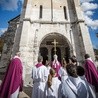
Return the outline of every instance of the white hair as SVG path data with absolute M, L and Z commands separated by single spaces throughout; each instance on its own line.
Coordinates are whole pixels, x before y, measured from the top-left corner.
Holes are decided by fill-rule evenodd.
M 54 58 L 55 59 L 57 60 L 58 57 L 55 53 Z

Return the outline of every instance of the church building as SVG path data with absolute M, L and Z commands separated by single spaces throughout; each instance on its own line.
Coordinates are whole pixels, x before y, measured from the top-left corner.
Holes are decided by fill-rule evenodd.
M 80 63 L 81 65 L 84 59 L 84 54 L 86 53 L 90 54 L 93 59 L 95 58 L 91 41 L 87 26 L 85 23 L 82 8 L 81 10 L 80 0 L 24 0 L 23 8 L 21 13 L 22 14 L 9 21 L 9 26 L 7 32 L 2 36 L 4 37 L 8 36 L 6 40 L 5 41 L 2 53 L 1 60 L 1 66 L 6 66 L 10 58 L 14 56 L 17 51 L 21 51 L 21 56 L 23 63 L 24 73 L 24 77 L 25 85 L 30 85 L 32 80 L 31 77 L 32 68 L 37 61 L 38 55 L 44 56 L 43 57 L 45 63 L 46 58 L 48 58 L 50 62 L 51 61 L 53 60 L 54 51 L 58 55 L 58 59 L 61 63 L 62 58 L 64 58 L 64 56 L 67 60 L 70 56 L 75 55 L 77 59 Z

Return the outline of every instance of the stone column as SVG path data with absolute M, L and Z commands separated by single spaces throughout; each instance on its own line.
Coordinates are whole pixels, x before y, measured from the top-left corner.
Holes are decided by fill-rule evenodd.
M 81 40 L 82 38 L 81 42 L 83 42 L 83 45 L 85 46 L 83 46 L 85 50 L 85 53 L 91 54 L 90 55 L 94 61 L 95 59 L 94 52 L 93 48 L 90 37 L 89 32 L 87 26 L 88 25 L 85 25 L 83 14 L 83 11 L 81 9 L 79 0 L 74 0 L 75 7 L 77 16 L 77 22 L 79 26 L 79 32 L 80 34 L 78 35 L 81 35 Z
M 22 28 L 20 41 L 19 48 L 20 53 L 21 51 L 21 56 L 23 63 L 23 70 L 24 84 L 27 85 L 28 85 L 30 80 L 29 81 L 30 78 L 28 79 L 25 78 L 29 77 L 27 76 L 29 72 L 31 72 L 30 64 L 29 66 L 27 61 L 28 57 L 28 53 L 29 47 L 28 46 L 29 36 L 30 22 L 28 21 L 23 21 L 23 27 Z M 27 81 L 25 80 L 29 80 Z M 29 76 L 30 77 L 30 74 Z
M 37 60 L 39 53 L 38 41 L 37 37 L 38 29 L 36 29 L 35 32 L 34 40 L 33 53 L 34 57 L 33 55 L 33 60 L 34 66 L 37 62 Z
M 90 55 L 94 61 L 95 59 L 95 57 L 93 48 L 92 44 L 89 33 L 87 26 L 83 23 L 79 23 L 80 27 L 81 32 L 80 30 L 81 34 L 82 37 L 85 50 L 85 53 L 91 54 Z
M 70 55 L 74 55 L 72 54 L 76 55 L 75 49 L 75 45 L 73 32 L 71 28 L 70 28 L 69 32 L 70 36 L 70 40 L 72 48 L 71 46 L 70 49 Z

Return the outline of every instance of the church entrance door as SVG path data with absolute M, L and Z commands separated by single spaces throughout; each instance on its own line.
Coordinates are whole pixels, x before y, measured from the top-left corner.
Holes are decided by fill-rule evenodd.
M 59 62 L 61 62 L 63 58 L 67 59 L 71 56 L 69 55 L 73 53 L 70 52 L 71 47 L 70 49 L 70 45 L 71 46 L 67 38 L 63 35 L 56 33 L 49 33 L 51 34 L 47 34 L 46 36 L 42 41 L 40 45 L 39 53 L 42 57 L 43 55 L 43 64 L 45 64 L 45 60 L 48 58 L 49 61 L 53 61 L 53 55 L 56 53 L 58 57 Z M 57 44 L 54 44 L 55 43 Z

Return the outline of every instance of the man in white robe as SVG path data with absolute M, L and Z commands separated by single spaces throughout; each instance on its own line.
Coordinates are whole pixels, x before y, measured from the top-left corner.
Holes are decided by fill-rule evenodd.
M 58 73 L 61 78 L 61 80 L 62 82 L 66 80 L 68 77 L 68 75 L 66 71 L 66 68 L 62 67 L 61 67 Z
M 64 58 L 63 57 L 62 66 L 60 67 L 60 71 L 59 69 L 58 73 L 60 77 L 62 82 L 66 80 L 68 77 L 68 75 L 66 69 L 67 64 Z
M 61 91 L 63 98 L 96 98 L 94 93 L 93 95 L 91 92 L 92 92 L 92 88 L 88 88 L 88 85 L 87 87 L 88 83 L 87 85 L 83 80 L 80 79 L 82 78 L 77 77 L 79 78 L 74 78 L 74 79 L 71 77 L 66 80 L 64 81 L 66 82 L 63 82 Z
M 49 75 L 50 71 L 51 68 L 50 63 L 47 59 L 46 61 L 46 64 L 45 65 L 47 69 L 47 75 Z
M 67 68 L 67 71 L 69 75 L 68 79 L 65 80 L 62 84 L 61 90 L 62 98 L 96 98 L 95 94 L 92 89 L 87 82 L 86 82 L 80 78 L 77 74 L 77 72 L 76 67 L 71 64 L 71 66 L 70 64 Z
M 37 64 L 33 67 L 32 74 L 33 84 L 34 82 L 33 87 L 32 94 L 32 98 L 44 98 L 44 92 L 47 79 L 48 78 L 47 71 L 46 67 L 42 64 L 43 59 L 41 55 L 39 58 L 38 56 L 38 64 Z

